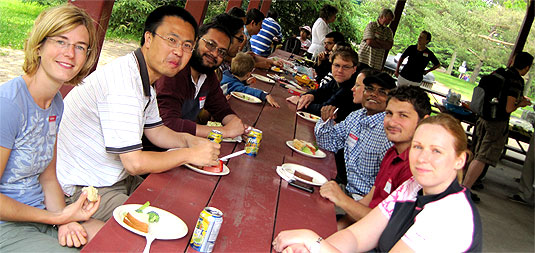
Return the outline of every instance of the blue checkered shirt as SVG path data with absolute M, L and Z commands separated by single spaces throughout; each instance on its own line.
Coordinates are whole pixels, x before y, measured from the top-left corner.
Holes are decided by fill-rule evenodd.
M 319 120 L 315 127 L 315 132 L 317 144 L 322 148 L 330 151 L 335 152 L 343 148 L 347 174 L 347 184 L 346 188 L 348 192 L 363 195 L 367 194 L 374 184 L 375 178 L 379 170 L 381 162 L 386 152 L 393 144 L 387 139 L 383 124 L 385 113 L 379 113 L 369 116 L 366 115 L 367 110 L 364 108 L 353 112 L 346 117 L 346 119 L 338 124 L 334 124 L 332 120 L 324 124 L 323 120 Z

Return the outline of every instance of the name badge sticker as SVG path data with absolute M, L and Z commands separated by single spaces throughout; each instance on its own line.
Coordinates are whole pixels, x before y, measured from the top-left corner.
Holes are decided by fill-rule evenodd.
M 423 57 L 428 57 L 428 53 L 423 53 Z
M 203 97 L 199 97 L 199 109 L 203 109 L 205 104 L 206 98 L 206 96 L 201 96 Z
M 56 120 L 57 116 L 53 115 L 54 116 L 49 116 L 48 120 L 49 126 L 49 135 L 55 135 L 57 131 L 57 124 Z
M 354 147 L 356 144 L 358 140 L 358 136 L 354 135 L 356 134 L 350 133 L 349 134 L 349 135 L 346 141 L 346 144 L 350 147 Z
M 390 194 L 391 192 L 392 184 L 392 180 L 393 179 L 389 178 L 385 185 L 384 190 L 385 192 Z

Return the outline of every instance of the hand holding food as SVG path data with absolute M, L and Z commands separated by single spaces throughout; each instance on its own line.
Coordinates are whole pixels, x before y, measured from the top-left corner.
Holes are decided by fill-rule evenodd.
M 335 119 L 336 117 L 336 112 L 337 108 L 331 105 L 326 105 L 321 108 L 321 117 L 323 121 L 326 121 L 330 119 Z
M 82 187 L 82 191 L 87 192 L 87 200 L 91 202 L 96 202 L 98 198 L 98 190 L 92 186 Z

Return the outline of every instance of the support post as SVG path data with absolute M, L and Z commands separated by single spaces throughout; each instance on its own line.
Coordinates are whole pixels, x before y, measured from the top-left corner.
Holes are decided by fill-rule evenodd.
M 226 8 L 225 12 L 227 12 L 234 7 L 236 7 L 241 8 L 243 0 L 229 0 L 227 4 L 227 8 Z
M 526 14 L 521 27 L 514 46 L 510 56 L 508 62 L 507 66 L 512 66 L 514 57 L 515 57 L 517 53 L 522 51 L 524 47 L 532 25 L 534 20 L 535 10 L 535 0 L 530 0 L 528 5 L 527 8 Z
M 200 27 L 204 19 L 208 5 L 208 0 L 187 0 L 186 4 L 185 5 L 185 9 L 194 17 Z
M 259 9 L 259 8 L 261 1 L 262 0 L 250 0 L 247 10 L 254 9 L 254 8 Z
M 392 31 L 393 35 L 393 39 L 395 36 L 395 34 L 401 18 L 405 4 L 406 4 L 406 0 L 397 0 L 395 8 L 393 12 L 394 12 L 394 18 L 390 24 L 389 26 Z M 388 56 L 389 50 L 386 50 L 383 61 L 383 67 L 385 63 Z
M 261 6 L 260 10 L 263 14 L 267 16 L 267 14 L 270 8 L 272 1 L 273 0 L 263 0 Z

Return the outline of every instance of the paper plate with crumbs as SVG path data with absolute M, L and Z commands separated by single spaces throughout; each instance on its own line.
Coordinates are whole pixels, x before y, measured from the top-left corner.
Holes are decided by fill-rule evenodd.
M 298 110 L 297 115 L 306 120 L 312 122 L 316 123 L 317 122 L 321 119 L 320 117 L 313 114 L 308 113 L 308 112 L 299 111 Z
M 286 145 L 292 149 L 293 150 L 303 155 L 314 158 L 324 158 L 326 157 L 326 153 L 319 149 L 318 149 L 310 143 L 305 141 L 295 139 L 290 141 L 286 141 Z
M 275 81 L 265 76 L 264 76 L 257 74 L 251 74 L 251 76 L 255 77 L 257 80 L 272 84 L 275 84 Z

